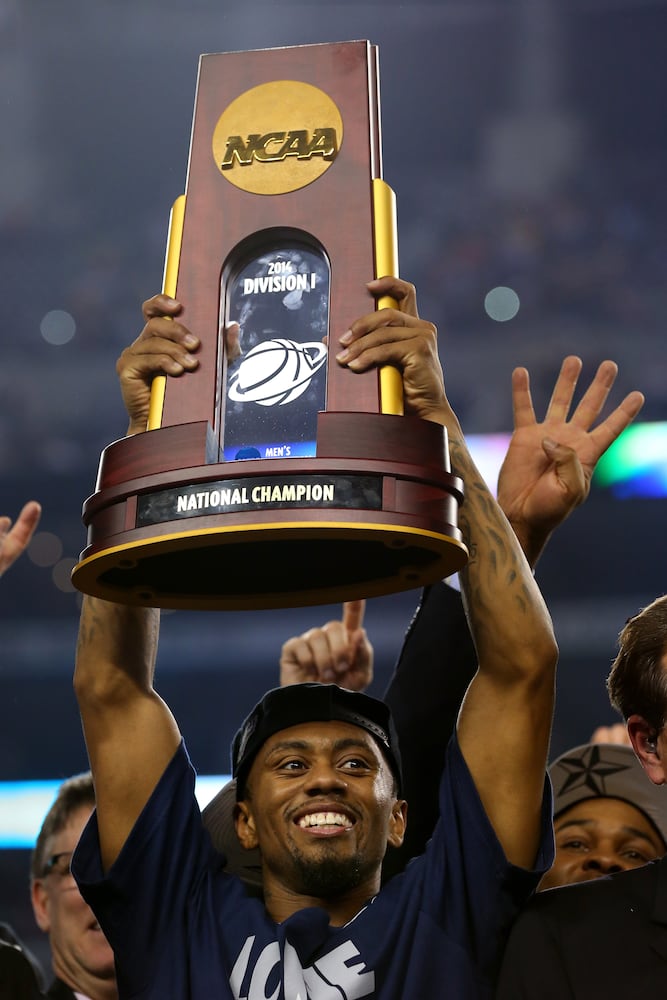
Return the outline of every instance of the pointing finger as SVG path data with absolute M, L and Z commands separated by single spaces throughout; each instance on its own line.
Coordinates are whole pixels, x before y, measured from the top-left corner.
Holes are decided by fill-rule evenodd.
M 362 627 L 365 613 L 366 600 L 357 600 L 355 601 L 344 602 L 343 607 L 343 623 L 345 628 L 348 632 L 352 632 Z

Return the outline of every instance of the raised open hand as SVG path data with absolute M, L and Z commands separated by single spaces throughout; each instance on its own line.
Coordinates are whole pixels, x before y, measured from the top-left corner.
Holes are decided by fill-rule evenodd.
M 528 371 L 524 368 L 514 369 L 512 380 L 514 431 L 498 480 L 498 501 L 514 528 L 530 562 L 534 564 L 550 533 L 588 496 L 592 475 L 599 458 L 638 414 L 644 402 L 644 396 L 638 391 L 630 392 L 604 420 L 596 424 L 617 375 L 617 364 L 608 360 L 601 363 L 591 383 L 571 415 L 570 410 L 583 362 L 576 356 L 568 356 L 563 361 L 544 420 L 537 422 L 531 397 Z

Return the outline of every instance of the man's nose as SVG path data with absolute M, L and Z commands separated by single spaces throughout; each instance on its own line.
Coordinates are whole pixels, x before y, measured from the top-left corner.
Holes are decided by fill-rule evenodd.
M 312 765 L 309 769 L 304 785 L 306 791 L 310 794 L 316 794 L 322 790 L 331 790 L 342 791 L 346 789 L 347 785 L 344 777 L 334 765 L 328 762 L 322 761 Z
M 594 871 L 606 875 L 625 870 L 627 867 L 617 855 L 610 851 L 598 850 L 593 852 L 587 857 L 583 867 L 587 871 Z

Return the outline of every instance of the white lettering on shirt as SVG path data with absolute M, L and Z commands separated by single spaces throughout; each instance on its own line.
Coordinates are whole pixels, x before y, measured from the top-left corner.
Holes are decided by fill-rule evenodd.
M 293 1000 L 358 1000 L 373 994 L 375 987 L 375 973 L 366 969 L 363 960 L 355 961 L 361 954 L 351 940 L 346 941 L 318 959 L 308 968 L 302 968 L 295 950 L 288 942 L 281 962 L 279 943 L 275 941 L 265 946 L 258 955 L 253 955 L 255 936 L 250 936 L 246 940 L 233 967 L 230 979 L 230 986 L 236 1000 L 275 1000 L 279 996 L 281 984 L 285 996 Z

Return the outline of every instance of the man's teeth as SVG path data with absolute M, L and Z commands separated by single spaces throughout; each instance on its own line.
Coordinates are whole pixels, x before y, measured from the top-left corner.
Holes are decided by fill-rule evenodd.
M 342 814 L 330 812 L 318 812 L 320 813 L 309 814 L 303 817 L 298 821 L 298 825 L 303 829 L 315 826 L 338 826 L 347 829 L 351 829 L 353 825 L 349 818 Z

